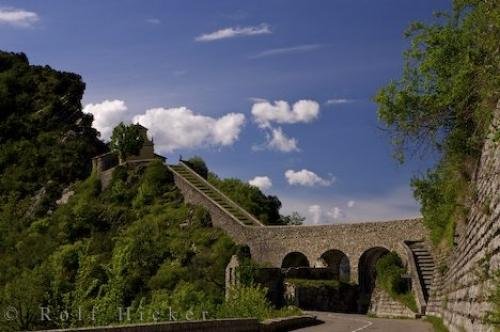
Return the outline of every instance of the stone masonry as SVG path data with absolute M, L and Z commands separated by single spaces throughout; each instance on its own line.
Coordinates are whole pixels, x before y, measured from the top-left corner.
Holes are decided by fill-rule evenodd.
M 193 204 L 199 204 L 205 206 L 210 212 L 214 226 L 224 229 L 237 243 L 248 245 L 253 259 L 260 263 L 265 263 L 274 267 L 280 267 L 286 255 L 293 252 L 299 252 L 305 255 L 311 267 L 328 250 L 336 249 L 344 253 L 349 260 L 351 281 L 356 282 L 358 278 L 358 266 L 359 260 L 363 253 L 369 249 L 378 247 L 397 252 L 403 260 L 407 261 L 407 254 L 402 243 L 407 240 L 421 240 L 426 238 L 427 234 L 420 219 L 403 220 L 334 225 L 304 226 L 246 226 L 237 222 L 222 210 L 211 200 L 193 187 L 182 176 L 174 176 L 176 185 L 184 195 L 185 200 Z
M 500 141 L 493 141 L 500 130 L 500 101 L 496 108 L 490 136 L 483 148 L 480 164 L 475 175 L 474 185 L 477 198 L 470 210 L 464 233 L 459 239 L 451 255 L 441 255 L 438 260 L 441 267 L 441 273 L 436 275 L 434 283 L 434 290 L 431 294 L 430 306 L 428 311 L 443 318 L 450 331 L 495 331 L 495 327 L 486 320 L 488 311 L 494 310 L 493 305 L 489 297 L 494 288 L 500 287 L 500 213 Z

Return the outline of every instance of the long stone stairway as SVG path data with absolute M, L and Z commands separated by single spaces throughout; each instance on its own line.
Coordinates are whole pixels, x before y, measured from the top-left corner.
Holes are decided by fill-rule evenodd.
M 178 165 L 169 165 L 169 167 L 174 173 L 176 175 L 181 177 L 193 187 L 207 197 L 222 209 L 226 213 L 243 225 L 252 226 L 264 226 L 261 222 L 233 201 L 219 190 L 181 161 Z
M 433 279 L 434 274 L 435 270 L 435 264 L 432 256 L 426 244 L 422 241 L 416 241 L 408 244 L 408 245 L 414 256 L 417 267 L 418 273 L 422 287 L 423 294 L 426 302 L 428 301 Z

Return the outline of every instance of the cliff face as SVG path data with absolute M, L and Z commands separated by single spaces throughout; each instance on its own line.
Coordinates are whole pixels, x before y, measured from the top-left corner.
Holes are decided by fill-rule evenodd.
M 438 257 L 439 272 L 435 278 L 435 287 L 432 293 L 427 313 L 441 316 L 451 331 L 494 331 L 495 327 L 490 313 L 498 310 L 499 305 L 491 296 L 500 286 L 500 153 L 500 143 L 498 136 L 500 129 L 500 100 L 494 112 L 494 117 L 488 138 L 484 145 L 479 165 L 473 181 L 474 202 L 471 206 L 465 229 L 451 255 Z

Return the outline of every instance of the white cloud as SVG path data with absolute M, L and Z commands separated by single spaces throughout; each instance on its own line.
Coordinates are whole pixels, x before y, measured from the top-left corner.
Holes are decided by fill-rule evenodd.
M 290 185 L 296 185 L 307 186 L 312 187 L 317 185 L 322 186 L 330 186 L 334 182 L 334 178 L 326 179 L 322 178 L 313 172 L 305 169 L 299 170 L 301 171 L 288 170 L 284 173 L 287 180 Z
M 272 183 L 271 179 L 267 176 L 257 176 L 247 182 L 249 183 L 249 184 L 258 188 L 263 191 L 264 191 L 272 187 Z
M 355 101 L 352 99 L 341 98 L 337 98 L 335 99 L 330 99 L 326 101 L 326 105 L 344 104 L 351 103 Z
M 351 208 L 354 207 L 356 202 L 353 200 L 351 200 L 347 202 L 347 207 Z
M 94 104 L 88 104 L 83 108 L 83 112 L 92 114 L 94 118 L 93 127 L 98 130 L 101 134 L 101 138 L 106 141 L 110 138 L 113 129 L 119 122 L 124 120 L 127 107 L 124 101 L 120 100 L 106 100 L 102 102 Z
M 339 219 L 332 219 L 336 212 L 335 207 L 340 207 L 334 202 L 346 202 L 349 198 L 333 193 L 331 195 L 308 193 L 306 197 L 300 193 L 282 192 L 277 192 L 283 204 L 283 206 L 280 212 L 285 215 L 297 211 L 307 217 L 306 224 L 314 224 L 318 219 L 322 223 L 337 223 L 347 221 L 351 223 L 394 220 L 421 217 L 419 203 L 416 202 L 409 186 L 389 188 L 387 192 L 374 194 L 364 197 L 358 197 L 353 207 L 344 209 L 340 208 L 338 212 Z M 309 209 L 313 205 L 317 205 L 321 210 L 322 214 L 316 218 L 310 214 Z
M 292 108 L 286 101 L 279 101 L 275 101 L 273 104 L 267 101 L 260 101 L 253 104 L 251 112 L 255 120 L 261 128 L 269 127 L 272 122 L 281 123 L 307 123 L 312 121 L 318 117 L 320 109 L 319 110 L 319 105 L 316 101 L 310 100 L 300 100 L 293 104 Z
M 151 24 L 156 25 L 161 24 L 161 20 L 157 18 L 150 18 L 146 19 L 146 22 Z
M 230 113 L 218 118 L 214 118 L 207 116 L 196 114 L 186 107 L 179 107 L 175 108 L 156 108 L 147 110 L 144 114 L 136 115 L 133 119 L 134 123 L 139 123 L 148 128 L 154 139 L 155 145 L 164 150 L 169 152 L 182 148 L 196 148 L 208 146 L 225 146 L 232 145 L 238 138 L 245 121 L 245 116 L 240 113 Z
M 322 215 L 323 215 L 321 206 L 317 205 L 312 205 L 308 207 L 308 212 L 311 217 L 311 220 L 313 224 L 318 224 L 320 223 L 322 219 Z
M 29 27 L 39 21 L 39 17 L 37 13 L 28 11 L 22 9 L 8 8 L 0 8 L 0 24 L 6 24 L 19 27 Z
M 327 215 L 330 219 L 337 220 L 345 217 L 345 214 L 342 209 L 336 206 L 335 207 L 328 211 L 327 210 Z
M 313 224 L 327 223 L 331 223 L 339 220 L 340 219 L 345 218 L 345 213 L 339 207 L 335 207 L 325 212 L 322 206 L 318 204 L 308 206 L 308 211 L 310 218 L 310 222 Z
M 282 130 L 281 128 L 272 128 L 271 135 L 268 139 L 267 146 L 270 149 L 277 150 L 282 152 L 286 152 L 299 151 L 298 147 L 298 143 L 296 139 L 288 137 Z
M 316 50 L 322 47 L 322 45 L 320 44 L 307 44 L 303 45 L 299 45 L 290 47 L 282 48 L 278 48 L 265 50 L 257 54 L 249 57 L 253 59 L 265 57 L 280 55 L 295 53 L 301 53 Z
M 195 38 L 195 41 L 202 42 L 207 42 L 219 40 L 223 39 L 239 37 L 244 36 L 249 36 L 265 34 L 270 34 L 271 32 L 270 25 L 263 23 L 257 26 L 239 27 L 230 27 L 218 30 L 214 32 L 203 34 Z

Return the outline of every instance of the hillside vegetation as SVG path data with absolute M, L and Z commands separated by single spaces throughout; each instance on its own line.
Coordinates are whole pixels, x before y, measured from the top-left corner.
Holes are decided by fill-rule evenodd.
M 92 127 L 92 115 L 82 114 L 80 101 L 85 86 L 78 75 L 58 72 L 48 67 L 30 66 L 25 55 L 1 52 L 0 57 L 0 312 L 8 314 L 0 319 L 0 331 L 40 329 L 160 320 L 185 319 L 224 317 L 241 314 L 263 318 L 287 313 L 274 310 L 265 299 L 263 289 L 250 287 L 232 292 L 249 294 L 248 300 L 234 295 L 229 302 L 224 302 L 224 270 L 230 258 L 239 249 L 222 231 L 213 227 L 209 213 L 201 207 L 187 204 L 173 182 L 173 176 L 161 161 L 151 162 L 147 167 L 129 168 L 124 165 L 115 168 L 110 185 L 103 191 L 98 177 L 91 173 L 90 158 L 107 150 Z M 59 206 L 55 203 L 65 188 L 74 192 L 67 203 Z
M 406 33 L 411 45 L 404 55 L 405 59 L 402 77 L 381 89 L 375 98 L 379 106 L 378 115 L 392 135 L 396 157 L 403 163 L 405 156 L 421 152 L 431 152 L 438 156 L 437 164 L 425 174 L 412 180 L 415 196 L 421 203 L 425 226 L 429 228 L 433 242 L 444 247 L 452 245 L 454 235 L 465 222 L 468 209 L 476 194 L 471 188 L 470 183 L 478 163 L 483 144 L 487 136 L 495 106 L 499 98 L 500 86 L 500 57 L 498 45 L 500 38 L 500 5 L 499 1 L 465 0 L 454 0 L 452 12 L 436 14 L 434 24 L 413 23 Z

